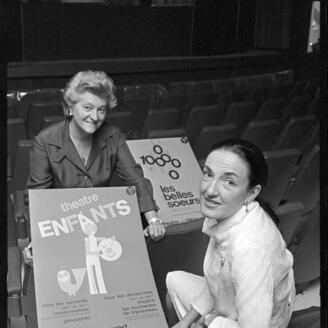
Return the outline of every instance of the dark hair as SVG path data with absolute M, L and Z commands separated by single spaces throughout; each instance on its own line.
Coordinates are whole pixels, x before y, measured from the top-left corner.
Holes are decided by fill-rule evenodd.
M 268 167 L 264 157 L 263 153 L 256 145 L 251 142 L 241 139 L 228 139 L 219 142 L 211 146 L 211 152 L 215 150 L 222 149 L 228 150 L 236 154 L 245 161 L 248 166 L 249 170 L 248 179 L 249 177 L 249 187 L 251 188 L 259 184 L 263 188 L 267 184 L 268 178 Z M 257 200 L 263 209 L 267 212 L 274 222 L 278 225 L 279 219 L 268 202 L 263 200 L 259 197 L 257 197 Z

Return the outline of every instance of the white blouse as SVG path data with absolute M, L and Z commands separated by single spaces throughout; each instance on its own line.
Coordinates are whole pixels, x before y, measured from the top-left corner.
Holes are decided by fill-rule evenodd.
M 211 237 L 207 250 L 204 262 L 204 274 L 207 285 L 200 295 L 192 301 L 192 306 L 202 315 L 211 312 L 218 314 L 210 324 L 208 328 L 284 328 L 288 326 L 292 311 L 292 305 L 295 295 L 294 277 L 292 268 L 293 256 L 287 249 L 284 241 L 276 225 L 265 211 L 260 207 L 258 202 L 255 201 L 248 205 L 249 210 L 247 214 L 245 205 L 229 219 L 219 222 L 206 218 L 203 227 L 203 232 Z M 221 316 L 222 306 L 234 314 L 233 319 Z

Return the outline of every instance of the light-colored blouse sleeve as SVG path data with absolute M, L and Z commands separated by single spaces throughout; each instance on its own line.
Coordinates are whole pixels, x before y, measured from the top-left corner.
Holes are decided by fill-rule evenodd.
M 271 320 L 273 305 L 273 280 L 271 260 L 264 250 L 255 248 L 240 251 L 233 261 L 231 271 L 236 294 L 236 303 L 238 310 L 238 320 L 236 321 L 220 316 L 217 317 L 210 323 L 209 328 L 268 328 Z
M 195 299 L 191 300 L 191 304 L 194 309 L 201 315 L 204 315 L 212 311 L 214 307 L 213 297 L 210 292 L 207 286 L 207 284 L 205 284 L 204 288 L 201 292 Z

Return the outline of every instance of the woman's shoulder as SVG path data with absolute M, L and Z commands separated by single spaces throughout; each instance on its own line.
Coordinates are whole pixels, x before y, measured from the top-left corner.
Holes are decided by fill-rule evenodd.
M 266 250 L 270 252 L 273 248 L 279 247 L 282 241 L 281 236 L 278 229 L 268 214 L 259 206 L 258 206 L 256 210 L 252 216 L 250 216 L 243 226 L 243 227 L 239 232 L 237 238 L 235 238 L 234 246 L 236 251 L 240 250 L 249 249 L 258 249 Z

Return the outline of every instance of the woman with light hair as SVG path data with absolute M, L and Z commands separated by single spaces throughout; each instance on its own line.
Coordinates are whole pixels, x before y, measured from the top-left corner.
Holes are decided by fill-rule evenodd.
M 110 125 L 107 118 L 111 109 L 117 105 L 117 100 L 115 94 L 116 88 L 111 78 L 101 71 L 80 71 L 67 84 L 63 94 L 63 108 L 65 119 L 50 126 L 43 130 L 35 137 L 33 149 L 30 158 L 30 172 L 25 189 L 59 188 L 84 188 L 109 186 L 110 179 L 115 169 L 126 185 L 132 185 L 136 186 L 139 207 L 149 224 L 145 231 L 145 235 L 157 241 L 165 235 L 165 228 L 157 213 L 157 206 L 153 198 L 153 190 L 150 181 L 143 176 L 141 166 L 136 163 L 119 128 Z M 31 258 L 31 253 L 27 252 L 27 259 Z

